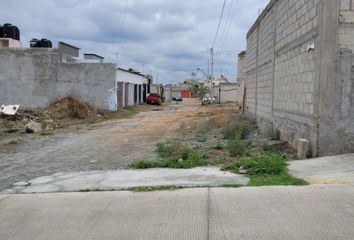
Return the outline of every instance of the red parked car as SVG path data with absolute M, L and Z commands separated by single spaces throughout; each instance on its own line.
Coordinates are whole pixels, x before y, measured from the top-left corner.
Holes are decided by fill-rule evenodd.
M 149 94 L 149 95 L 146 100 L 148 104 L 154 104 L 161 105 L 162 100 L 161 99 L 161 95 L 153 93 Z

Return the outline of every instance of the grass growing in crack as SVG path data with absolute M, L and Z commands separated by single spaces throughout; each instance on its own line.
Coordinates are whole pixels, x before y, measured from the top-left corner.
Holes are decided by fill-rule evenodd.
M 151 186 L 133 187 L 128 189 L 129 191 L 136 192 L 144 192 L 161 191 L 173 191 L 181 189 L 183 189 L 183 187 L 176 186 L 172 185 L 168 185 L 164 186 Z
M 129 165 L 129 168 L 139 169 L 156 168 L 179 168 L 186 169 L 195 167 L 200 166 L 205 166 L 209 164 L 208 157 L 208 153 L 200 153 L 183 144 L 171 141 L 166 142 L 157 144 L 157 152 L 160 158 L 159 160 L 154 161 L 144 160 L 135 162 Z
M 249 186 L 262 186 L 285 185 L 305 185 L 308 183 L 305 181 L 291 176 L 287 168 L 287 164 L 282 156 L 278 154 L 267 154 L 263 155 L 254 156 L 249 158 L 243 158 L 236 162 L 222 166 L 222 170 L 227 171 L 231 171 L 237 174 L 241 168 L 245 169 L 250 178 Z
M 225 184 L 220 187 L 227 188 L 238 188 L 243 187 L 243 185 L 235 184 Z

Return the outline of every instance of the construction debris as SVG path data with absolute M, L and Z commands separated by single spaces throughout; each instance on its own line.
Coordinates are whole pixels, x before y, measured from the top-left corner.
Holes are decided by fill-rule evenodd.
M 39 123 L 32 121 L 30 121 L 25 127 L 25 131 L 28 133 L 36 133 L 41 131 L 42 129 L 41 123 L 40 125 Z
M 6 105 L 8 106 L 2 105 L 0 109 L 0 113 L 3 114 L 11 116 L 14 116 L 17 112 L 20 106 L 21 105 Z
M 85 119 L 93 117 L 97 117 L 98 111 L 98 110 L 85 102 L 79 97 L 75 95 L 70 95 L 66 97 L 58 100 L 54 102 L 46 109 L 45 109 L 44 113 L 48 114 L 51 118 L 56 119 Z

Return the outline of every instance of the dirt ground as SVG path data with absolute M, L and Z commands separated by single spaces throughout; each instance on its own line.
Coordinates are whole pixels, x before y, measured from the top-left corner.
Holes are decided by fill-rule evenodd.
M 140 113 L 134 117 L 129 119 L 108 121 L 95 125 L 74 126 L 51 136 L 25 135 L 20 143 L 1 147 L 0 152 L 0 190 L 9 189 L 14 182 L 27 181 L 37 177 L 49 175 L 61 172 L 71 172 L 95 170 L 125 169 L 129 164 L 137 160 L 156 158 L 155 149 L 156 144 L 170 138 L 181 136 L 181 132 L 194 133 L 200 124 L 208 120 L 210 116 L 224 112 L 237 111 L 236 107 L 231 105 L 225 106 L 218 105 L 202 106 L 197 99 L 185 99 L 184 103 L 166 105 L 162 107 L 148 106 L 139 106 L 138 109 Z

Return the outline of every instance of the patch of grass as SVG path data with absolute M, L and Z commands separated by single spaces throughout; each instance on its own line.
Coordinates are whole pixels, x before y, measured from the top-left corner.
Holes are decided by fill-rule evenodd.
M 161 167 L 163 164 L 161 162 L 157 161 L 143 160 L 142 160 L 129 164 L 129 166 L 128 167 L 132 169 L 142 169 L 157 168 Z
M 15 145 L 19 143 L 19 140 L 18 139 L 14 139 L 10 141 L 9 144 L 14 145 Z
M 220 142 L 219 141 L 215 147 L 216 150 L 223 150 L 225 146 Z
M 181 149 L 182 145 L 178 143 L 169 140 L 163 143 L 159 143 L 158 142 L 156 151 L 161 158 L 167 158 L 172 156 L 173 154 L 174 153 L 180 149 Z
M 210 120 L 209 120 L 205 122 L 198 128 L 198 129 L 196 133 L 196 135 L 198 142 L 206 142 L 207 140 L 208 133 L 210 132 L 212 128 L 212 124 Z
M 286 148 L 285 143 L 283 144 L 266 144 L 262 145 L 262 149 L 264 152 L 271 153 L 276 153 L 280 154 L 284 152 Z
M 304 180 L 296 178 L 292 176 L 289 173 L 285 172 L 280 173 L 282 174 L 276 175 L 267 175 L 251 176 L 249 184 L 249 186 L 301 186 L 308 185 L 308 183 Z
M 250 186 L 264 186 L 287 185 L 305 185 L 308 183 L 301 179 L 296 178 L 290 175 L 287 168 L 287 164 L 282 156 L 278 154 L 267 154 L 263 155 L 260 155 L 249 158 L 243 158 L 236 162 L 222 166 L 222 171 L 231 171 L 235 173 L 239 172 L 240 168 L 247 170 L 247 173 L 250 177 Z
M 148 186 L 136 187 L 130 188 L 127 190 L 134 192 L 145 192 L 162 191 L 173 191 L 181 189 L 183 189 L 183 187 L 176 186 L 172 185 L 168 185 L 164 186 Z
M 202 143 L 207 141 L 207 136 L 204 134 L 200 135 L 198 135 L 197 138 L 198 142 L 201 142 Z
M 219 165 L 224 164 L 227 160 L 226 156 L 222 156 L 224 157 L 220 157 L 212 159 L 209 160 L 210 165 Z
M 0 140 L 3 140 L 6 136 L 6 134 L 4 132 L 0 131 Z
M 181 168 L 186 169 L 195 167 L 200 166 L 205 166 L 209 164 L 208 157 L 208 152 L 200 153 L 182 144 L 170 141 L 166 142 L 157 144 L 157 148 L 156 150 L 160 158 L 159 160 L 153 161 L 144 160 L 135 162 L 129 165 L 129 168 L 139 169 L 156 168 Z
M 43 131 L 39 132 L 39 135 L 42 136 L 47 136 L 54 135 L 54 133 L 50 131 Z
M 125 118 L 129 118 L 137 114 L 138 114 L 138 112 L 135 107 L 126 107 L 122 109 L 120 109 L 117 111 L 109 112 L 105 112 L 103 115 L 103 119 L 106 120 L 121 119 Z
M 235 139 L 229 139 L 227 145 L 227 149 L 232 157 L 235 157 L 244 156 L 248 154 L 251 148 L 251 143 L 250 141 Z
M 223 135 L 224 139 L 239 139 L 244 140 L 250 133 L 252 129 L 248 122 L 240 119 L 229 124 L 223 129 Z

